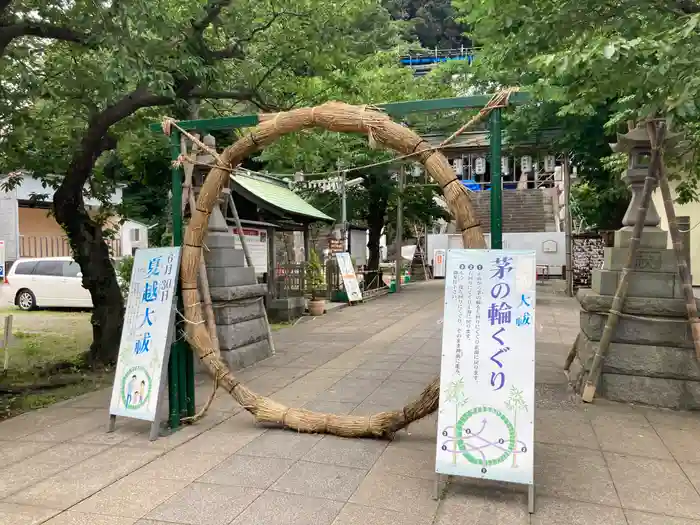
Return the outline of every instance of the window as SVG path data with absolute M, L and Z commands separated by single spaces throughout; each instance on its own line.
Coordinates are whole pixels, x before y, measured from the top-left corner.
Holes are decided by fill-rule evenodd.
M 37 264 L 37 261 L 30 261 L 26 262 L 22 262 L 18 263 L 15 269 L 14 273 L 18 275 L 28 275 L 32 274 Z
M 140 240 L 140 229 L 136 228 L 132 228 L 131 230 L 130 228 L 130 240 L 133 242 L 139 242 Z
M 54 261 L 48 260 L 46 261 L 39 261 L 36 266 L 34 273 L 34 275 L 51 276 L 63 276 L 63 269 L 64 261 Z
M 74 261 L 67 261 L 63 263 L 63 277 L 77 277 L 80 272 L 80 266 Z

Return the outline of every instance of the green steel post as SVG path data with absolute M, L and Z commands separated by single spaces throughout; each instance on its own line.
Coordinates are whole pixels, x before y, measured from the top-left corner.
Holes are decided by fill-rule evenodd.
M 177 340 L 173 347 L 172 352 L 177 361 L 178 403 L 178 411 L 181 417 L 190 417 L 194 415 L 194 365 L 192 352 L 185 340 Z M 173 246 L 181 246 L 183 241 L 182 198 L 182 169 L 174 167 L 172 171 L 172 205 L 173 227 Z M 180 154 L 180 133 L 174 133 L 171 137 L 171 155 L 175 160 Z M 182 297 L 178 286 L 177 304 L 179 311 L 183 311 Z M 181 320 L 175 326 L 181 326 Z
M 501 144 L 502 140 L 501 119 L 501 109 L 497 108 L 492 111 L 490 118 L 490 143 L 491 165 L 491 193 L 490 197 L 491 211 L 490 215 L 491 223 L 491 249 L 502 249 L 502 188 L 501 165 Z
M 170 427 L 175 430 L 180 426 L 181 398 L 180 389 L 185 387 L 180 381 L 181 371 L 180 343 L 178 339 L 177 327 L 178 323 L 176 318 L 175 336 L 176 342 L 172 344 L 168 367 L 169 416 Z M 180 168 L 173 166 L 171 170 L 171 176 L 172 196 L 171 205 L 173 237 L 173 245 L 180 245 L 182 237 L 182 220 L 181 213 L 182 191 L 182 177 Z M 171 157 L 174 162 L 180 154 L 180 132 L 174 131 L 170 138 Z

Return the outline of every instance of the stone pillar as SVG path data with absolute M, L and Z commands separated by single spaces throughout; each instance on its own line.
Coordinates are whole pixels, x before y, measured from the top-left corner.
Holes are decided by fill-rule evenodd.
M 265 285 L 258 285 L 254 267 L 245 267 L 245 259 L 243 250 L 236 248 L 237 241 L 227 223 L 219 206 L 215 206 L 210 217 L 203 250 L 207 271 L 222 359 L 234 370 L 249 366 L 272 355 L 272 350 L 267 339 L 268 333 L 263 303 L 260 299 L 265 296 Z M 206 166 L 196 165 L 194 175 L 194 184 L 199 185 L 210 169 Z M 210 155 L 198 155 L 198 163 L 213 164 L 214 160 Z M 214 147 L 214 139 L 209 135 L 203 139 L 204 144 Z
M 644 226 L 641 242 L 629 280 L 628 292 L 623 311 L 604 362 L 598 392 L 601 396 L 615 401 L 632 402 L 677 409 L 700 409 L 700 368 L 694 355 L 693 344 L 686 313 L 683 293 L 674 250 L 667 248 L 668 234 L 658 227 L 660 220 L 652 201 Z M 613 247 L 604 247 L 603 268 L 593 270 L 591 289 L 579 290 L 577 297 L 582 306 L 579 337 L 577 341 L 578 355 L 571 373 L 575 389 L 580 392 L 587 377 L 589 368 L 600 341 L 624 265 L 628 257 L 628 249 L 649 161 L 650 144 L 645 129 L 638 128 L 625 135 L 618 135 L 618 142 L 613 149 L 629 153 L 629 165 L 623 178 L 632 188 L 633 196 L 621 229 L 615 232 Z

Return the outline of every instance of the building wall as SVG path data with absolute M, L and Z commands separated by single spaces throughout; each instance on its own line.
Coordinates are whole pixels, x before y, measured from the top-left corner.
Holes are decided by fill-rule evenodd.
M 127 220 L 121 226 L 120 235 L 121 241 L 122 255 L 133 255 L 136 249 L 148 248 L 148 230 L 146 226 L 138 222 Z
M 700 202 L 690 202 L 692 203 L 682 204 L 675 203 L 675 212 L 677 216 L 688 216 L 690 219 L 690 250 L 692 281 L 693 286 L 700 286 L 700 225 Z M 665 212 L 661 193 L 658 189 L 654 192 L 653 201 L 657 211 L 661 219 L 660 226 L 662 229 L 668 231 L 668 223 Z M 674 189 L 676 183 L 670 181 L 673 197 L 676 197 Z M 672 241 L 669 234 L 667 247 L 673 249 Z
M 5 245 L 5 254 L 7 262 L 16 260 L 19 256 L 18 252 L 19 248 L 19 236 L 18 219 L 17 215 L 18 211 L 18 205 L 13 193 L 8 193 L 0 192 L 0 240 L 4 241 Z
M 19 207 L 18 211 L 20 235 L 27 237 L 28 236 L 66 236 L 61 227 L 47 209 Z

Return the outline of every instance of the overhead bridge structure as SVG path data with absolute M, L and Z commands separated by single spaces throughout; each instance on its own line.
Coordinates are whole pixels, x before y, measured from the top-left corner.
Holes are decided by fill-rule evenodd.
M 464 48 L 457 49 L 436 49 L 432 51 L 426 51 L 418 53 L 405 55 L 399 58 L 401 64 L 407 67 L 411 67 L 414 71 L 414 76 L 422 76 L 428 73 L 437 65 L 441 63 L 458 60 L 465 61 L 470 65 L 473 63 L 475 56 L 475 48 Z

